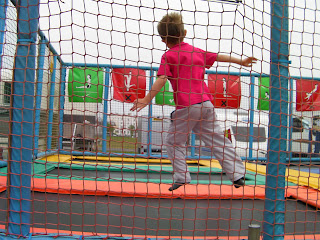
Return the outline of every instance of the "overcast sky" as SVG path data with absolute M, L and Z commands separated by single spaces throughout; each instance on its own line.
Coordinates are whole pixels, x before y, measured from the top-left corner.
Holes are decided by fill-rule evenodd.
M 41 0 L 40 17 L 40 27 L 47 35 L 50 41 L 61 55 L 65 62 L 107 63 L 136 65 L 157 66 L 165 48 L 157 34 L 156 26 L 161 17 L 169 11 L 177 11 L 182 13 L 187 31 L 187 37 L 185 41 L 199 47 L 210 51 L 231 54 L 238 56 L 254 56 L 261 61 L 252 69 L 256 72 L 269 73 L 270 7 L 270 1 L 262 0 L 244 0 L 242 4 L 233 4 L 221 3 L 198 0 L 185 0 L 181 1 L 173 0 L 143 0 L 139 1 L 133 0 L 102 0 L 98 1 L 88 0 L 71 0 L 55 1 Z M 302 73 L 306 75 L 312 75 L 311 69 L 319 74 L 319 63 L 320 21 L 319 17 L 320 0 L 308 0 L 308 5 L 304 6 L 306 1 L 290 0 L 290 20 L 291 64 L 291 74 L 298 75 Z
M 230 54 L 240 57 L 254 56 L 260 60 L 252 69 L 255 73 L 269 74 L 270 50 L 270 0 L 245 0 L 239 4 L 218 3 L 213 1 L 193 0 L 139 0 L 102 0 L 98 1 L 90 0 L 68 0 L 58 1 L 40 0 L 40 27 L 65 62 L 75 62 L 115 64 L 139 66 L 158 66 L 161 56 L 166 49 L 156 31 L 157 22 L 168 12 L 177 11 L 183 15 L 187 36 L 185 41 L 208 51 Z M 295 76 L 319 77 L 320 67 L 320 17 L 319 12 L 320 0 L 289 0 L 290 59 L 292 63 L 290 67 L 290 75 Z M 239 66 L 225 64 L 214 64 L 220 70 L 240 71 Z M 251 70 L 243 68 L 241 71 Z

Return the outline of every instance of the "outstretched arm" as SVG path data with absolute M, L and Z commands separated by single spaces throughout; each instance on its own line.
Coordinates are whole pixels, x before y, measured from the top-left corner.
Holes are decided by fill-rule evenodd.
M 218 54 L 217 57 L 216 61 L 221 62 L 226 62 L 235 63 L 241 65 L 241 66 L 250 67 L 255 63 L 257 62 L 257 59 L 253 57 L 249 57 L 244 59 L 240 59 L 235 57 L 229 56 L 231 55 Z
M 163 75 L 161 76 L 159 76 L 152 86 L 151 90 L 149 92 L 144 98 L 136 99 L 133 106 L 130 110 L 133 111 L 137 110 L 138 112 L 148 105 L 157 94 L 162 88 L 165 84 L 167 80 L 167 77 Z

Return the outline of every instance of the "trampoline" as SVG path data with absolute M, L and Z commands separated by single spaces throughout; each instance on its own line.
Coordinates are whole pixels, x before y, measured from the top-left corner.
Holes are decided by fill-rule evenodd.
M 63 155 L 52 155 L 35 161 L 33 165 L 32 224 L 33 233 L 38 234 L 76 235 L 89 236 L 93 233 L 98 236 L 119 237 L 123 238 L 133 236 L 138 237 L 189 238 L 210 238 L 222 237 L 238 239 L 248 235 L 248 226 L 253 223 L 262 225 L 263 219 L 265 192 L 265 179 L 263 172 L 264 164 L 247 163 L 246 184 L 244 188 L 237 189 L 233 187 L 215 160 L 188 161 L 193 181 L 189 184 L 173 192 L 168 192 L 168 188 L 172 182 L 172 168 L 168 160 L 135 158 L 73 156 Z M 318 192 L 301 186 L 288 180 L 286 193 L 285 232 L 286 236 L 295 235 L 295 237 L 304 236 L 308 234 L 320 234 L 320 211 L 312 196 Z M 0 204 L 6 208 L 5 191 L 0 194 Z M 4 166 L 0 169 L 2 184 L 6 170 Z M 6 213 L 1 210 L 0 218 L 5 219 Z M 305 193 L 306 189 L 308 197 L 304 199 Z M 255 166 L 256 171 L 252 171 Z
M 314 49 L 319 49 L 316 16 L 319 10 L 317 4 L 304 1 L 271 0 L 258 4 L 253 1 L 224 0 L 220 1 L 122 1 L 72 1 L 0 0 L 0 68 L 0 239 L 24 238 L 54 239 L 247 239 L 249 224 L 258 224 L 265 240 L 278 239 L 320 239 L 320 172 L 316 164 L 320 161 L 319 82 L 319 57 Z M 192 177 L 191 183 L 171 192 L 167 189 L 173 184 L 171 165 L 166 150 L 166 139 L 172 111 L 177 108 L 174 98 L 176 88 L 166 84 L 150 105 L 139 112 L 130 110 L 135 99 L 148 95 L 156 78 L 164 48 L 163 43 L 154 28 L 163 15 L 173 11 L 183 14 L 188 35 L 185 40 L 206 51 L 216 51 L 241 58 L 240 65 L 217 64 L 217 68 L 207 69 L 203 73 L 207 87 L 205 92 L 214 96 L 213 104 L 222 130 L 246 165 L 245 186 L 236 189 L 226 177 L 209 146 L 204 147 L 200 134 L 190 132 L 185 148 Z M 250 68 L 242 65 L 243 59 L 252 55 L 259 60 Z
M 263 220 L 264 200 L 230 200 L 178 199 L 165 199 L 99 196 L 90 196 L 33 192 L 33 212 L 34 210 L 32 227 L 35 233 L 55 233 L 60 235 L 75 234 L 92 236 L 92 232 L 100 236 L 105 235 L 123 237 L 129 236 L 144 237 L 169 237 L 173 238 L 190 237 L 219 237 L 227 236 L 244 237 L 248 235 L 248 225 L 253 222 L 261 224 Z M 288 199 L 286 199 L 286 235 L 302 235 L 315 233 L 320 234 L 320 211 L 303 203 Z M 5 193 L 0 194 L 0 205 L 6 208 Z M 5 213 L 0 214 L 1 219 L 5 219 Z

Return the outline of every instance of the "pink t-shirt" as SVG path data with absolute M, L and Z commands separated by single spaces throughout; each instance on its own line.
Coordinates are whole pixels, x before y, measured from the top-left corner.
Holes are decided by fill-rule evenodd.
M 218 54 L 214 53 L 211 53 L 195 47 L 187 43 L 182 42 L 168 50 L 162 57 L 160 66 L 157 75 L 159 76 L 163 75 L 167 76 L 171 83 L 174 93 L 174 99 L 177 109 L 186 107 L 195 104 L 210 100 L 212 100 L 212 95 L 211 95 L 208 87 L 204 81 L 205 68 L 210 68 L 216 60 Z

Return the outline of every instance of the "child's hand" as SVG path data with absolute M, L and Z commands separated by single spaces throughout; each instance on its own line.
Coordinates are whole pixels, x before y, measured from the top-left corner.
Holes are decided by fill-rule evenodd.
M 139 98 L 141 99 L 136 99 L 133 104 L 134 104 L 133 106 L 130 110 L 130 111 L 134 111 L 137 110 L 137 112 L 138 112 L 148 105 L 149 104 L 149 100 L 148 102 L 145 98 Z
M 249 57 L 241 61 L 241 65 L 246 67 L 250 67 L 255 63 L 257 62 L 257 59 L 253 57 Z

